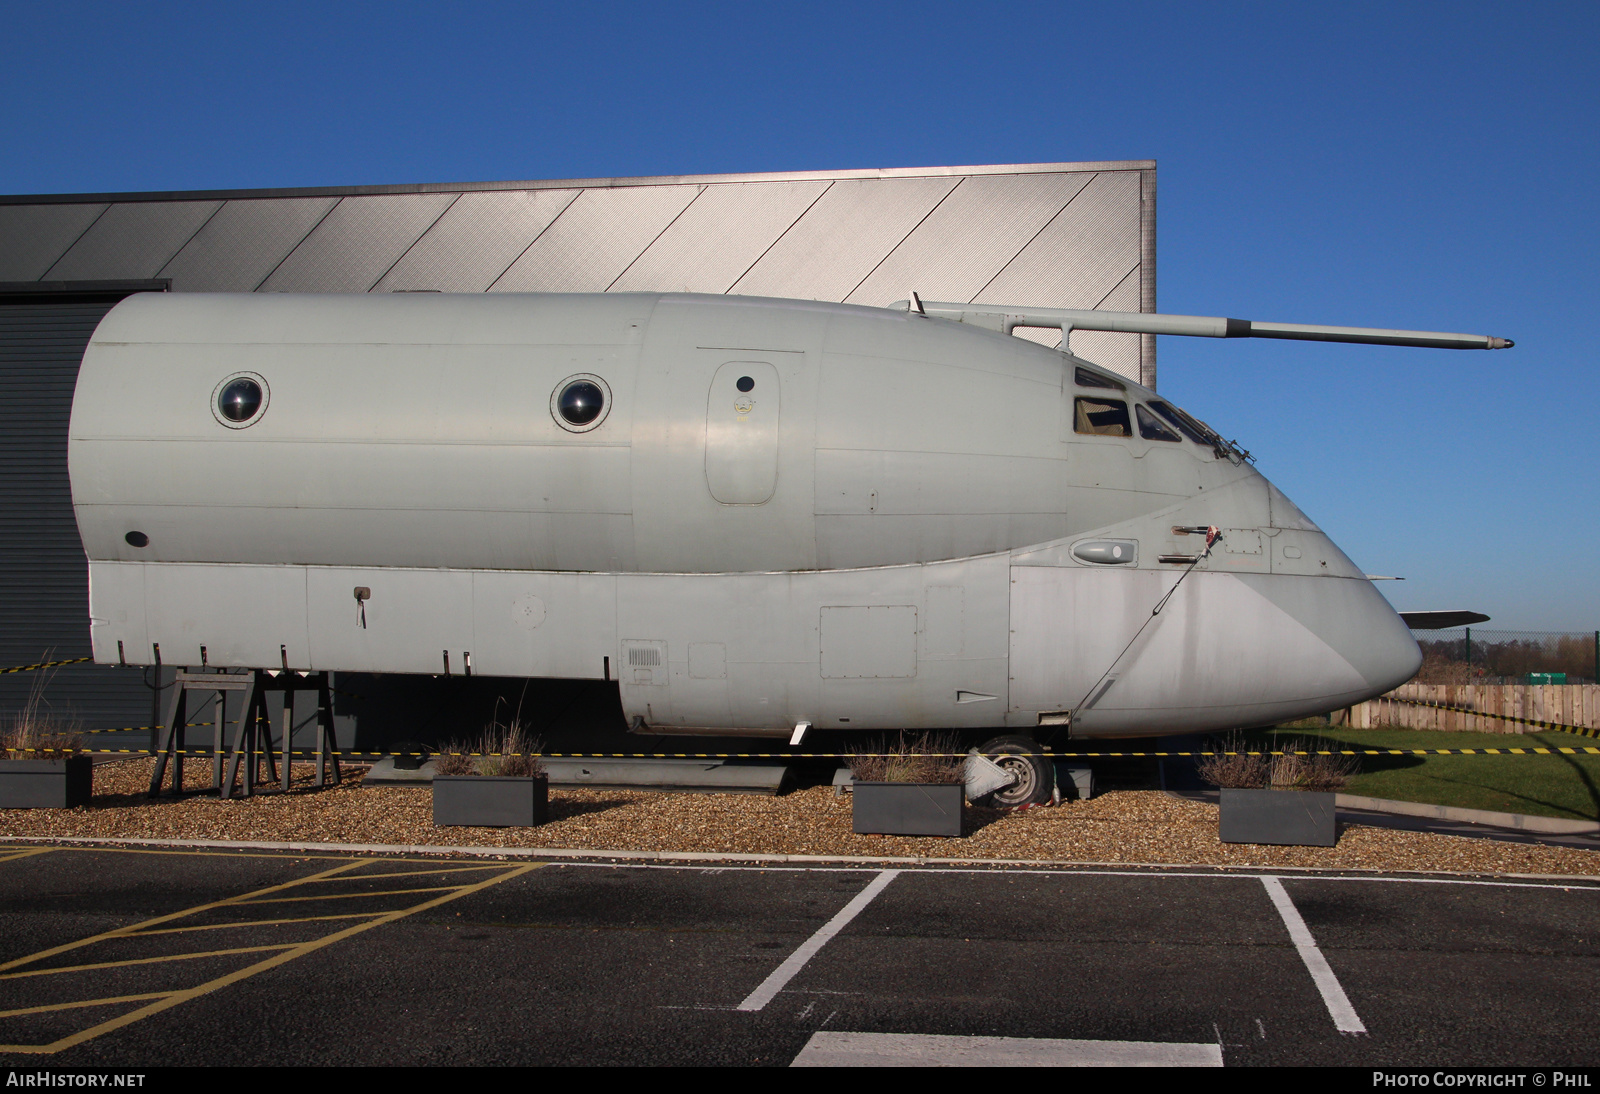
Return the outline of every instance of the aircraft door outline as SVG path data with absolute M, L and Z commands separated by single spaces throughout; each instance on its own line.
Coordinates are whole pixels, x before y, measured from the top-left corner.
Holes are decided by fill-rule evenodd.
M 776 366 L 766 361 L 729 361 L 717 368 L 708 392 L 705 443 L 705 470 L 707 485 L 713 498 L 723 505 L 759 505 L 771 499 L 777 487 L 781 405 L 781 384 Z

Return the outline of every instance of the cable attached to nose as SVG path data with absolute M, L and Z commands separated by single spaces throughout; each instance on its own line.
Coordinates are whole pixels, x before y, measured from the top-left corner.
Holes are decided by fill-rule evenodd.
M 1217 526 L 1208 526 L 1204 529 L 1206 537 L 1205 549 L 1186 567 L 1172 587 L 1162 596 L 1135 634 L 1101 675 L 1068 714 L 1068 732 L 1078 713 L 1092 697 L 1098 699 L 1101 686 L 1120 661 L 1137 641 L 1143 632 L 1162 611 L 1183 582 L 1196 567 L 1209 556 L 1215 543 L 1224 537 Z

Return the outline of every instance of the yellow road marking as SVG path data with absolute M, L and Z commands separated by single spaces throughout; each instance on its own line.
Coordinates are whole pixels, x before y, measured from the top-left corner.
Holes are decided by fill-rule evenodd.
M 445 891 L 458 886 L 431 886 L 406 889 L 284 897 L 278 897 L 262 900 L 248 900 L 238 902 L 238 906 L 251 906 L 278 903 L 337 900 L 350 900 L 371 897 Z
M 430 870 L 396 871 L 385 871 L 366 874 L 353 874 L 331 879 L 337 881 L 359 880 L 369 878 L 382 878 L 420 876 L 428 876 L 451 873 L 470 872 L 504 868 L 508 863 L 499 861 L 479 866 L 470 866 L 452 867 Z
M 378 915 L 370 922 L 352 926 L 310 942 L 299 944 L 284 952 L 193 988 L 175 992 L 144 1007 L 46 1045 L 0 1045 L 0 1051 L 33 1054 L 54 1054 L 126 1026 L 177 1005 L 282 965 L 297 958 L 363 932 L 472 894 L 504 881 L 523 875 L 549 864 L 536 862 L 509 867 L 501 875 L 458 889 L 412 907 Z
M 308 922 L 369 918 L 382 913 L 374 912 L 364 912 L 301 917 L 229 922 L 186 927 L 168 928 L 137 932 L 126 937 L 136 938 L 150 936 L 217 930 L 235 927 L 278 925 Z
M 0 1011 L 0 1018 L 14 1017 L 72 1009 L 79 1009 L 166 997 L 170 992 L 152 992 L 131 995 L 108 997 L 97 999 L 54 1004 Z
M 286 943 L 198 952 L 192 952 L 154 957 L 28 970 L 0 975 L 0 980 L 7 980 L 159 963 L 292 948 L 295 943 Z
M 0 863 L 6 863 L 50 852 L 56 848 L 42 847 L 22 850 L 0 857 Z
M 88 854 L 173 855 L 195 857 L 218 857 L 283 860 L 287 857 L 281 852 L 248 851 L 234 848 L 214 849 L 150 848 L 121 846 L 108 843 L 99 845 L 53 845 L 42 850 Z M 299 852 L 292 855 L 293 859 L 309 861 L 346 860 L 351 856 L 332 852 Z M 0 846 L 14 846 L 4 842 L 8 837 L 0 837 Z M 375 862 L 391 860 L 374 858 L 367 860 Z M 441 845 L 441 849 L 448 850 L 448 845 Z
M 380 860 L 367 858 L 354 860 L 314 875 L 176 912 L 51 948 L 0 964 L 0 973 L 22 965 L 109 939 L 123 937 L 149 927 L 217 908 L 237 904 L 258 893 L 277 892 Z

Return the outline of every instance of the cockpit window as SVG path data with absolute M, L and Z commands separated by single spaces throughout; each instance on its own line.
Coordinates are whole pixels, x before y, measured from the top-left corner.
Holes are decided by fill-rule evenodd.
M 1131 436 L 1130 420 L 1126 402 L 1110 401 L 1093 398 L 1077 397 L 1075 401 L 1075 415 L 1074 428 L 1076 433 L 1093 435 L 1127 437 Z
M 1078 387 L 1101 388 L 1122 391 L 1127 390 L 1124 384 L 1110 377 L 1076 365 L 1075 370 L 1075 381 Z
M 1211 448 L 1217 458 L 1227 459 L 1236 464 L 1254 461 L 1254 457 L 1235 442 L 1225 440 L 1205 423 L 1164 401 L 1153 400 L 1148 404 L 1154 412 L 1197 444 Z
M 1221 449 L 1225 446 L 1225 442 L 1201 422 L 1179 409 L 1164 401 L 1151 401 L 1150 408 L 1194 442 L 1203 446 Z
M 1181 438 L 1178 432 L 1166 425 L 1142 404 L 1136 404 L 1136 413 L 1141 437 L 1148 440 L 1156 440 L 1174 442 L 1180 442 Z

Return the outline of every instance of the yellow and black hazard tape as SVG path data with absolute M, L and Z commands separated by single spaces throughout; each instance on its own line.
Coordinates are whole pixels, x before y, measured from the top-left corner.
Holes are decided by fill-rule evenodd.
M 1463 707 L 1415 699 L 1386 696 L 1374 701 L 1386 701 L 1474 715 L 1479 717 L 1494 719 L 1532 726 L 1551 731 L 1555 731 L 1596 738 L 1600 738 L 1600 731 L 1594 728 L 1528 718 L 1512 715 L 1481 711 Z
M 135 726 L 131 727 L 124 727 L 93 729 L 80 731 L 85 735 L 112 733 L 149 731 L 153 728 L 159 729 L 164 727 Z M 186 728 L 215 728 L 215 721 L 193 722 L 186 723 Z
M 0 674 L 11 674 L 89 662 L 93 660 L 93 656 L 70 659 L 44 662 L 20 666 L 0 668 Z
M 1240 751 L 1043 752 L 1036 755 L 1063 760 L 1106 758 L 1191 758 L 1246 755 L 1252 756 L 1313 755 L 1344 756 L 1478 756 L 1523 755 L 1600 755 L 1600 747 L 1538 747 L 1530 748 L 1280 750 Z M 323 753 L 356 762 L 387 757 L 427 758 L 442 755 L 457 757 L 535 757 L 545 759 L 760 759 L 802 760 L 811 759 L 903 758 L 903 754 L 855 753 L 525 753 L 350 751 Z M 150 749 L 91 749 L 13 749 L 9 751 L 56 751 L 151 755 Z M 925 753 L 920 758 L 966 758 L 970 753 Z M 181 755 L 212 755 L 212 749 L 184 749 Z M 291 749 L 291 756 L 317 756 L 315 749 Z M 281 748 L 263 749 L 256 749 L 282 755 Z

